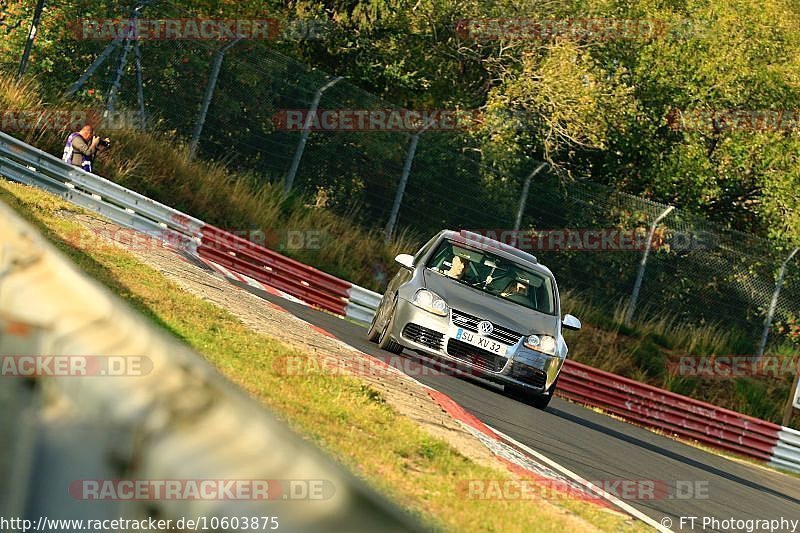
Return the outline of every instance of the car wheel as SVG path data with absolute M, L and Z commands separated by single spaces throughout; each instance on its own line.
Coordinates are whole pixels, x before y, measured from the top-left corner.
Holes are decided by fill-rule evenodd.
M 527 404 L 539 409 L 543 410 L 547 408 L 553 396 L 557 383 L 557 378 L 556 380 L 547 392 L 543 394 L 531 393 L 521 387 L 512 387 L 512 393 Z
M 367 334 L 367 340 L 374 343 L 378 342 L 381 333 L 377 326 L 378 318 L 380 314 L 379 309 L 374 315 L 371 322 Z
M 528 403 L 534 407 L 542 410 L 546 409 L 553 395 L 552 390 L 547 393 L 539 395 L 529 395 Z
M 396 302 L 395 302 L 389 315 L 386 320 L 383 328 L 380 333 L 378 340 L 378 346 L 382 349 L 397 354 L 401 353 L 403 349 L 402 345 L 392 339 L 390 333 L 393 328 L 396 305 Z

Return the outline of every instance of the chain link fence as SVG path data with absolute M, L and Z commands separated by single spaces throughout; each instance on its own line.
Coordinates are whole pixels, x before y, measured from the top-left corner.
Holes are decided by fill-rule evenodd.
M 776 287 L 776 274 L 791 252 L 779 250 L 772 243 L 751 235 L 723 228 L 680 210 L 672 210 L 657 224 L 652 250 L 647 259 L 636 311 L 637 317 L 669 315 L 677 320 L 700 324 L 721 324 L 734 327 L 758 339 Z M 536 228 L 638 228 L 641 233 L 668 209 L 666 205 L 621 193 L 587 181 L 579 181 L 560 187 L 557 182 L 537 182 L 531 186 L 531 200 L 524 221 Z M 558 274 L 562 284 L 590 297 L 594 305 L 612 312 L 620 302 L 628 306 L 644 252 L 637 245 L 628 250 L 566 251 L 545 254 L 545 262 Z M 775 313 L 775 321 L 784 321 L 791 316 L 797 316 L 800 299 L 798 280 L 799 269 L 789 263 Z
M 303 142 L 303 131 L 283 128 L 279 119 L 289 111 L 308 112 L 317 101 L 318 110 L 383 110 L 399 108 L 343 79 L 328 86 L 336 77 L 281 54 L 282 40 L 248 40 L 235 43 L 207 40 L 150 41 L 140 43 L 142 83 L 139 87 L 132 53 L 123 61 L 123 42 L 76 93 L 78 99 L 108 98 L 118 73 L 122 71 L 116 105 L 139 110 L 139 88 L 144 96 L 143 109 L 149 123 L 160 125 L 156 131 L 171 130 L 187 142 L 196 139 L 198 155 L 265 182 L 284 182 L 298 156 L 298 147 L 305 142 L 292 188 L 312 202 L 351 218 L 363 228 L 393 231 L 393 206 L 397 213 L 396 227 L 408 229 L 422 239 L 445 227 L 493 231 L 514 229 L 525 179 L 534 167 L 506 173 L 484 163 L 468 130 L 391 131 L 310 131 Z M 775 293 L 777 274 L 792 248 L 724 228 L 677 209 L 665 215 L 656 226 L 635 309 L 635 318 L 667 315 L 692 324 L 725 324 L 753 337 L 756 346 Z M 627 231 L 642 237 L 668 206 L 625 194 L 585 180 L 563 182 L 545 172 L 534 177 L 523 206 L 520 229 L 585 234 Z M 556 273 L 562 289 L 568 289 L 610 314 L 629 303 L 645 251 L 641 246 L 610 246 L 591 251 L 567 247 L 557 250 L 540 244 L 532 251 Z M 772 323 L 782 323 L 800 315 L 800 258 L 789 262 Z M 62 68 L 77 79 L 110 42 L 81 40 Z M 147 17 L 184 17 L 192 15 L 166 1 L 142 10 Z M 337 31 L 305 21 L 305 32 L 283 33 L 283 39 L 305 39 L 303 46 L 315 47 L 314 31 Z M 214 61 L 220 62 L 218 80 L 213 71 Z M 203 116 L 203 99 L 208 99 L 208 112 Z

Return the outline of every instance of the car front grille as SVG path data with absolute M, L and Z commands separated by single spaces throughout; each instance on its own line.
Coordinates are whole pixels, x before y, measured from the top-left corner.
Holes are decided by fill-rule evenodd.
M 543 388 L 546 383 L 546 375 L 544 371 L 532 367 L 521 363 L 513 363 L 510 370 L 510 376 L 518 380 L 538 388 Z
M 402 336 L 412 341 L 426 346 L 435 350 L 442 350 L 444 335 L 438 332 L 414 323 L 409 323 L 404 328 L 402 332 Z
M 506 364 L 507 359 L 490 352 L 453 338 L 449 338 L 447 345 L 447 353 L 452 356 L 480 368 L 494 372 L 500 372 Z
M 486 337 L 506 345 L 515 345 L 523 335 L 492 323 L 494 329 L 492 333 L 484 337 Z M 478 332 L 477 325 L 482 319 L 466 313 L 452 309 L 452 321 L 454 325 L 476 333 Z

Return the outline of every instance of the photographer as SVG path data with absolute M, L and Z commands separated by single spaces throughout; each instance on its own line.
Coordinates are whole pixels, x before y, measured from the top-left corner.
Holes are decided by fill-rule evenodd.
M 92 172 L 92 164 L 95 157 L 110 147 L 111 142 L 109 138 L 101 139 L 97 136 L 94 136 L 94 132 L 93 128 L 90 124 L 86 124 L 77 132 L 70 134 L 66 142 L 62 158 L 62 160 L 72 165 L 81 167 L 88 172 Z

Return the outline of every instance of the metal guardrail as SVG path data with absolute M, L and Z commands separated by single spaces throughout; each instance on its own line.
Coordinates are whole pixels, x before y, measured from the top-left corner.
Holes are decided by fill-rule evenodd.
M 352 285 L 349 290 L 348 304 L 346 310 L 346 316 L 363 323 L 370 323 L 374 314 L 382 299 L 382 295 L 364 288 L 356 285 Z
M 631 421 L 644 424 L 661 430 L 735 453 L 768 461 L 777 439 L 780 426 L 632 380 L 579 363 L 571 361 L 563 368 L 559 381 L 559 391 L 561 395 L 577 402 L 599 407 L 611 413 Z
M 800 473 L 800 431 L 786 427 L 781 427 L 778 436 L 778 441 L 772 451 L 772 456 L 768 464 L 787 470 Z
M 342 316 L 347 315 L 348 292 L 352 284 L 282 255 L 237 236 L 206 224 L 202 230 L 202 241 L 197 253 L 202 257 L 288 293 L 318 307 Z
M 177 246 L 193 250 L 200 243 L 200 232 L 204 222 L 148 198 L 99 176 L 88 173 L 64 162 L 53 156 L 0 131 L 0 174 L 13 180 L 42 188 L 75 204 L 100 214 L 125 227 L 157 235 Z
M 378 294 L 359 288 L 353 292 L 352 284 L 294 260 L 155 201 L 101 177 L 72 166 L 53 156 L 0 131 L 0 175 L 16 181 L 41 188 L 82 207 L 102 215 L 122 226 L 156 236 L 176 247 L 219 264 L 282 290 L 315 306 L 335 314 L 352 318 L 363 322 L 371 319 L 370 310 L 363 305 L 372 305 Z
M 236 273 L 251 277 L 327 311 L 365 323 L 370 321 L 381 299 L 381 295 L 293 260 L 137 194 L 109 181 L 74 168 L 49 155 L 0 132 L 0 174 L 24 183 L 38 186 L 103 215 L 126 227 L 148 231 L 166 230 L 164 238 L 184 242 L 187 249 Z M 611 374 L 567 360 L 562 373 L 557 394 L 575 401 L 600 408 L 630 421 L 695 440 L 720 449 L 765 461 L 785 469 L 800 472 L 800 432 Z
M 0 202 L 0 356 L 136 357 L 147 362 L 147 372 L 127 372 L 113 377 L 103 374 L 24 377 L 0 376 L 0 438 L 0 478 L 15 481 L 0 486 L 0 515 L 35 520 L 39 517 L 71 519 L 158 518 L 169 519 L 278 517 L 281 531 L 405 531 L 422 529 L 414 521 L 277 421 L 264 407 L 228 382 L 200 356 L 158 330 L 119 299 L 68 262 L 30 226 Z M 244 480 L 319 480 L 327 487 L 323 498 L 302 500 L 229 498 L 205 499 L 160 498 L 126 501 L 80 498 L 72 488 L 83 481 Z M 244 530 L 252 528 L 232 525 L 213 530 Z
M 579 403 L 600 408 L 623 419 L 685 438 L 697 441 L 715 448 L 760 460 L 777 467 L 794 472 L 800 472 L 800 431 L 785 427 L 648 385 L 572 361 L 567 361 L 562 370 L 557 391 L 559 395 Z

